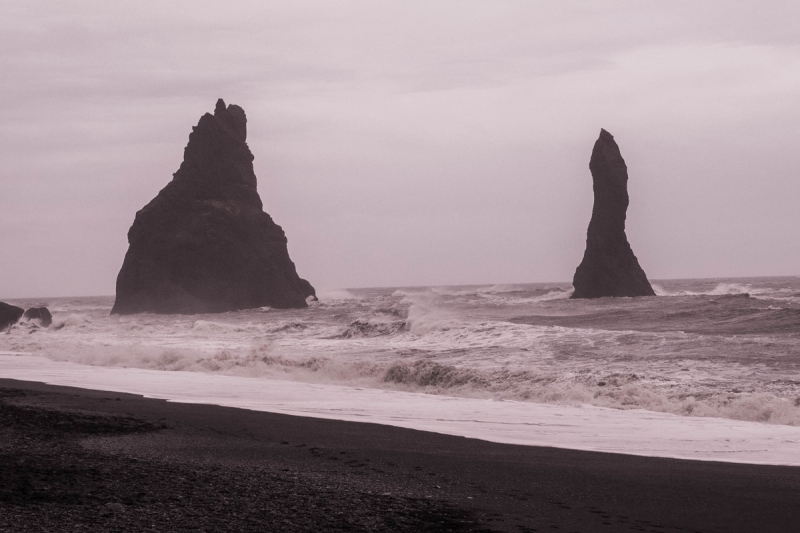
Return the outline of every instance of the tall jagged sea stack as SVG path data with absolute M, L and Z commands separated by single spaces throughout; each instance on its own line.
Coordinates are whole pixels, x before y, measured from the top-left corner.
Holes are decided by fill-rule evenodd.
M 587 245 L 582 262 L 577 268 L 573 280 L 574 290 L 572 298 L 655 296 L 654 291 L 630 246 L 625 233 L 626 214 L 629 203 L 627 188 L 628 175 L 626 164 L 612 135 L 602 128 L 594 147 L 590 162 L 590 170 L 593 178 L 594 200 L 593 212 L 587 233 Z
M 185 314 L 219 312 L 268 306 L 278 308 L 301 308 L 316 293 L 310 283 L 299 277 L 289 256 L 284 232 L 263 209 L 253 168 L 253 156 L 246 143 L 246 117 L 243 109 L 235 105 L 227 106 L 220 98 L 213 114 L 204 114 L 190 135 L 182 164 L 171 180 L 152 201 L 139 211 L 128 233 L 129 248 L 117 279 L 116 298 L 112 313 L 127 314 L 144 312 Z

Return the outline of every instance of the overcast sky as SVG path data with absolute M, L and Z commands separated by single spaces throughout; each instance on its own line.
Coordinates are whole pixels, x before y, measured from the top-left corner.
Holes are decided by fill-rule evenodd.
M 221 98 L 244 107 L 263 207 L 285 229 L 298 272 L 318 288 L 413 285 L 569 281 L 582 257 L 592 204 L 589 155 L 601 127 L 614 134 L 629 168 L 628 238 L 649 278 L 800 275 L 800 3 L 793 1 L 583 1 L 259 2 L 43 2 L 9 0 L 0 5 L 0 297 L 113 294 L 135 212 L 152 199 L 178 169 L 192 125 Z

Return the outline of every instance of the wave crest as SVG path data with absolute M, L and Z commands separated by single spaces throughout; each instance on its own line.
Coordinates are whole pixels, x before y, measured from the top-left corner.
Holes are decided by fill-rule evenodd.
M 392 335 L 404 330 L 407 324 L 403 321 L 387 322 L 375 322 L 368 320 L 359 319 L 352 322 L 336 337 L 346 339 L 364 337 L 375 337 Z

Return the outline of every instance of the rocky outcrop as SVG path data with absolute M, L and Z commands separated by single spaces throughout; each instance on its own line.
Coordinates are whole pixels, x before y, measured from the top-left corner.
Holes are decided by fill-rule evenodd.
M 28 308 L 21 317 L 24 319 L 37 322 L 42 327 L 49 327 L 52 323 L 52 316 L 49 310 L 45 307 Z
M 127 314 L 144 312 L 185 314 L 229 311 L 266 306 L 277 308 L 302 308 L 315 293 L 310 283 L 299 277 L 289 256 L 284 232 L 263 209 L 253 168 L 253 156 L 246 143 L 246 117 L 243 109 L 235 105 L 227 105 L 220 99 L 213 114 L 204 114 L 190 135 L 183 162 L 171 181 L 154 199 L 138 212 L 128 234 L 129 248 L 117 279 L 116 298 L 112 313 Z
M 572 298 L 620 297 L 651 296 L 656 295 L 628 242 L 625 232 L 626 213 L 629 203 L 627 188 L 628 177 L 626 164 L 612 135 L 602 129 L 600 135 L 595 144 L 589 165 L 593 180 L 594 198 L 593 212 L 587 233 L 587 244 L 583 259 L 575 272 L 573 283 L 575 289 Z
M 23 314 L 24 310 L 20 308 L 0 301 L 0 330 L 3 330 L 17 323 Z

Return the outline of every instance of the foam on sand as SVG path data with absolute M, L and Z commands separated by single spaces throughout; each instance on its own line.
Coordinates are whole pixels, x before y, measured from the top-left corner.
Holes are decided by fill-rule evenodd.
M 485 399 L 449 397 L 416 393 L 191 372 L 93 366 L 54 361 L 38 356 L 0 352 L 0 375 L 7 378 L 44 382 L 57 385 L 133 393 L 183 403 L 205 403 L 285 414 L 383 424 L 511 444 L 534 445 L 660 457 L 745 463 L 800 466 L 800 428 L 716 418 L 685 417 L 636 409 L 620 410 L 588 406 L 578 407 Z

